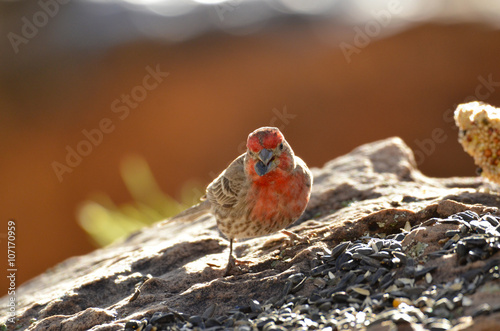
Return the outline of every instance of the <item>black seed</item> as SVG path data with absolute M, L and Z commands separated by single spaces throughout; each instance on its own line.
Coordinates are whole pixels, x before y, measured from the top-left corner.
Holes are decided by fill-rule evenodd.
M 388 282 L 388 281 L 392 279 L 393 276 L 392 273 L 388 273 L 386 274 L 379 280 L 380 282 L 380 284 L 384 284 Z
M 390 258 L 390 253 L 386 251 L 378 251 L 380 252 L 370 255 L 370 257 L 378 260 L 382 260 L 385 259 Z
M 300 283 L 305 277 L 306 276 L 302 273 L 295 273 L 297 274 L 293 274 L 288 277 L 289 280 L 292 281 L 292 284 L 295 285 Z
M 470 222 L 471 225 L 474 230 L 481 234 L 484 234 L 486 230 L 486 227 L 482 226 L 485 224 L 482 224 L 478 221 L 474 220 Z M 490 226 L 491 226 L 487 221 L 486 223 Z
M 381 240 L 375 240 L 374 243 L 375 246 L 378 252 L 379 251 L 383 248 L 383 241 Z
M 451 238 L 452 237 L 456 235 L 456 234 L 460 234 L 460 231 L 458 230 L 449 230 L 445 232 L 445 234 L 446 236 Z
M 351 281 L 355 279 L 356 275 L 354 272 L 351 271 L 349 272 L 343 276 L 341 280 L 337 286 L 341 288 L 346 287 Z
M 364 244 L 358 243 L 354 243 L 354 244 L 348 247 L 346 251 L 346 253 L 350 253 L 352 254 L 356 252 L 356 250 L 364 246 L 362 245 Z
M 206 321 L 205 322 L 205 326 L 206 328 L 210 328 L 214 327 L 221 326 L 222 322 L 221 324 L 217 319 L 211 318 Z
M 254 300 L 250 299 L 249 301 L 249 305 L 252 312 L 257 313 L 258 313 L 262 312 L 262 308 L 260 304 L 257 300 Z
M 364 255 L 369 255 L 373 253 L 375 253 L 374 252 L 373 248 L 366 246 L 364 247 L 360 247 L 355 250 L 355 252 Z
M 376 267 L 375 267 L 367 265 L 360 265 L 360 268 L 365 271 L 371 271 L 369 272 L 374 273 L 380 268 Z
M 459 257 L 463 257 L 468 253 L 468 249 L 465 244 L 464 242 L 460 241 L 457 244 L 456 248 L 456 252 Z
M 308 300 L 310 304 L 313 303 L 317 302 L 319 300 L 323 298 L 318 294 L 316 293 L 312 293 Z
M 335 263 L 335 268 L 336 266 L 337 270 L 341 270 L 341 266 L 352 258 L 352 253 L 348 252 L 344 252 L 338 257 Z
M 393 241 L 395 242 L 392 242 L 390 246 L 388 247 L 392 250 L 402 250 L 402 246 L 400 242 Z
M 381 267 L 371 276 L 370 277 L 370 285 L 373 286 L 379 281 L 382 276 L 388 272 L 388 269 Z
M 365 276 L 364 274 L 361 274 L 357 276 L 353 283 L 355 284 L 359 284 L 364 280 Z
M 290 290 L 290 293 L 295 293 L 301 290 L 306 282 L 307 281 L 307 277 L 304 277 L 300 283 L 299 283 Z
M 422 269 L 415 272 L 415 278 L 417 279 L 422 277 L 426 274 L 430 272 L 431 273 L 438 268 L 436 267 L 438 266 L 434 266 L 432 267 L 427 267 Z
M 352 259 L 342 264 L 340 269 L 344 271 L 352 270 L 358 266 L 358 262 Z
M 332 259 L 335 259 L 343 253 L 351 243 L 350 241 L 346 241 L 348 242 L 343 242 L 339 244 L 332 249 L 331 255 Z
M 385 282 L 381 282 L 380 288 L 384 290 L 390 286 L 394 283 L 394 279 L 392 278 L 389 279 L 389 280 Z
M 176 320 L 176 316 L 172 313 L 168 313 L 162 314 L 164 313 L 158 313 L 160 314 L 155 313 L 151 318 L 150 323 L 153 324 L 163 323 L 165 324 L 174 323 Z
M 431 218 L 421 224 L 417 224 L 412 227 L 411 230 L 415 230 L 417 228 L 421 226 L 429 226 L 437 222 L 451 222 L 456 220 L 454 220 L 449 218 L 444 220 L 437 218 Z
M 311 270 L 311 274 L 313 277 L 321 275 L 322 271 L 328 268 L 328 265 L 323 264 L 316 267 Z
M 332 307 L 332 303 L 330 302 L 325 302 L 318 306 L 319 309 L 323 311 L 329 311 Z
M 406 233 L 400 233 L 396 235 L 394 239 L 395 240 L 399 242 L 401 242 L 405 239 L 406 235 Z
M 422 294 L 422 293 L 426 288 L 420 286 L 416 286 L 414 287 L 406 287 L 402 289 L 407 295 L 408 297 L 412 298 L 416 298 Z
M 340 303 L 346 303 L 350 296 L 345 292 L 341 291 L 342 292 L 337 292 L 332 295 L 332 298 L 333 302 Z
M 479 215 L 473 211 L 467 210 L 468 211 L 461 212 L 454 215 L 453 216 L 464 220 L 466 221 L 470 221 L 479 219 Z
M 491 225 L 495 227 L 499 225 L 500 223 L 497 217 L 492 216 L 494 215 L 486 214 L 480 219 L 489 222 Z
M 368 265 L 374 267 L 378 268 L 381 265 L 379 261 L 375 259 L 365 255 L 358 253 L 354 253 L 353 256 L 354 259 L 357 259 L 362 261 Z
M 195 326 L 202 326 L 203 322 L 203 320 L 202 316 L 196 315 L 192 315 L 194 316 L 189 317 L 188 322 L 189 322 Z
M 486 238 L 478 236 L 472 236 L 470 237 L 464 238 L 460 241 L 464 242 L 467 247 L 479 246 L 483 246 L 487 244 L 487 242 Z

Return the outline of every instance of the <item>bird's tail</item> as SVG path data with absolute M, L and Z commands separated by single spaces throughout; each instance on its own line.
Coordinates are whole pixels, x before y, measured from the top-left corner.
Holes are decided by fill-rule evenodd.
M 161 223 L 169 223 L 174 221 L 191 222 L 195 220 L 201 216 L 204 215 L 210 211 L 210 203 L 208 200 L 204 200 L 198 204 L 191 207 L 168 219 Z

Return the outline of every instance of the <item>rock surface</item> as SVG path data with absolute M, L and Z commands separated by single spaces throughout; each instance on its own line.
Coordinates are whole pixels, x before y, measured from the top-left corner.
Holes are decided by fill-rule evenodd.
M 179 312 L 188 315 L 201 315 L 208 309 L 215 309 L 214 315 L 222 314 L 234 308 L 248 303 L 248 299 L 265 302 L 279 296 L 288 277 L 299 272 L 310 274 L 312 258 L 333 248 L 342 241 L 355 240 L 361 237 L 397 233 L 435 217 L 444 218 L 461 211 L 472 210 L 480 214 L 499 214 L 500 197 L 490 184 L 479 178 L 429 178 L 421 174 L 416 167 L 412 151 L 398 138 L 391 138 L 359 147 L 350 153 L 329 162 L 321 169 L 312 169 L 314 176 L 313 192 L 310 203 L 303 217 L 289 229 L 306 239 L 299 240 L 292 245 L 289 238 L 281 233 L 235 243 L 235 253 L 238 258 L 250 262 L 233 276 L 223 277 L 228 251 L 228 242 L 219 236 L 213 217 L 207 215 L 192 223 L 166 223 L 143 229 L 124 240 L 90 254 L 69 259 L 20 287 L 16 293 L 18 304 L 15 325 L 6 321 L 8 296 L 0 300 L 0 323 L 6 323 L 7 330 L 123 330 L 126 322 L 132 319 L 150 318 L 155 312 Z M 451 227 L 429 225 L 412 230 L 405 240 L 413 242 L 425 243 L 425 249 L 414 251 L 418 258 L 440 249 L 438 243 Z M 418 263 L 437 266 L 432 279 L 433 284 L 443 283 L 472 268 L 478 268 L 487 261 L 478 261 L 465 266 L 459 265 L 456 260 L 422 259 Z M 463 314 L 473 314 L 474 308 L 486 302 L 495 310 L 500 304 L 500 286 L 498 280 L 482 285 L 489 290 L 478 289 L 470 298 L 473 302 Z M 500 313 L 498 309 L 488 314 L 480 314 L 457 325 L 456 329 L 491 330 L 500 328 Z M 301 291 L 310 293 L 314 288 L 306 286 Z M 497 251 L 490 259 L 498 259 L 500 255 Z

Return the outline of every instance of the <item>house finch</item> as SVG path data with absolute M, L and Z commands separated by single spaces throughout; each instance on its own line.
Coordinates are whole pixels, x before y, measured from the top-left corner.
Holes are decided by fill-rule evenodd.
M 303 213 L 309 200 L 312 183 L 312 176 L 305 162 L 295 155 L 279 129 L 272 127 L 262 127 L 249 134 L 247 142 L 247 152 L 237 158 L 207 187 L 206 195 L 202 198 L 203 202 L 177 215 L 174 219 L 183 218 L 194 219 L 209 211 L 215 216 L 219 230 L 230 240 L 230 248 L 228 264 L 226 268 L 226 274 L 235 261 L 232 254 L 233 240 L 267 235 L 283 229 L 296 221 Z

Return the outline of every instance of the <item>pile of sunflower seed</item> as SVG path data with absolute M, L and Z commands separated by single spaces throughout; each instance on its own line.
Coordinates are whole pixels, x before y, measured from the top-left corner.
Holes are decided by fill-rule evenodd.
M 448 283 L 433 284 L 433 273 L 438 267 L 425 267 L 405 252 L 402 242 L 409 232 L 390 235 L 385 237 L 364 237 L 352 242 L 343 242 L 313 260 L 309 274 L 299 273 L 292 275 L 286 280 L 281 294 L 263 303 L 253 300 L 220 316 L 214 316 L 215 306 L 211 306 L 201 315 L 188 316 L 180 313 L 157 313 L 149 319 L 128 321 L 125 331 L 134 330 L 156 331 L 165 330 L 223 330 L 227 329 L 242 330 L 324 330 L 369 329 L 382 324 L 389 329 L 402 324 L 415 325 L 432 330 L 447 330 L 459 323 L 459 317 L 463 316 L 464 309 L 471 305 L 472 301 L 468 296 L 484 283 L 500 278 L 500 259 L 489 258 L 500 250 L 500 217 L 488 214 L 480 216 L 470 210 L 443 219 L 433 218 L 423 224 L 430 225 L 437 222 L 457 224 L 459 229 L 446 232 L 447 239 L 441 250 L 430 254 L 426 257 L 431 259 L 454 253 L 460 266 L 476 261 L 488 259 L 482 268 L 471 269 Z M 495 307 L 484 304 L 475 308 L 471 316 L 475 317 L 500 311 L 500 306 Z M 312 283 L 315 289 L 307 296 L 299 294 L 300 290 Z

